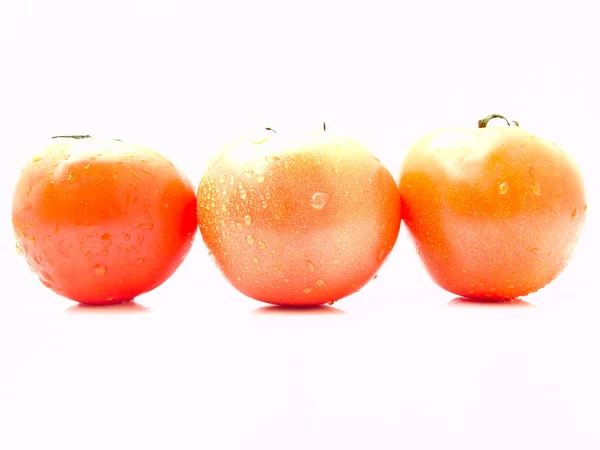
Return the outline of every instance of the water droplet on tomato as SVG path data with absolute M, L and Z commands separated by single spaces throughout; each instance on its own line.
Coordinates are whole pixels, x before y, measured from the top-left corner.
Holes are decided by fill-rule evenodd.
M 251 170 L 248 170 L 243 172 L 243 176 L 247 178 L 251 178 L 254 174 L 255 173 Z
M 321 287 L 325 285 L 325 282 L 321 279 L 319 279 L 315 281 L 315 285 L 319 287 Z
M 72 175 L 70 174 L 69 174 L 66 179 L 66 181 L 70 181 L 72 179 Z
M 240 193 L 240 197 L 243 201 L 244 200 L 247 198 L 247 192 L 245 190 L 241 190 Z
M 246 242 L 250 245 L 252 246 L 254 244 L 255 240 L 254 236 L 250 235 L 247 235 L 246 238 Z
M 272 163 L 278 161 L 280 158 L 276 156 L 272 155 L 267 155 L 266 157 L 265 155 L 265 160 L 270 163 Z
M 145 261 L 144 258 L 139 258 L 135 261 L 135 265 L 138 266 L 142 265 Z
M 169 204 L 167 203 L 165 203 L 164 206 L 165 209 L 169 209 Z
M 89 259 L 90 257 L 91 259 L 92 253 L 92 252 L 88 250 L 89 251 L 85 252 L 84 256 Z
M 124 236 L 125 241 L 128 241 L 129 240 L 131 236 L 130 233 L 125 233 Z
M 227 211 L 227 207 L 224 203 L 221 208 L 222 211 L 225 212 Z
M 573 220 L 577 219 L 578 215 L 578 209 L 576 208 L 572 211 L 571 218 Z
M 266 244 L 264 242 L 260 241 L 257 243 L 257 247 L 261 250 L 265 250 L 266 248 Z
M 107 270 L 105 266 L 100 264 L 97 264 L 93 266 L 93 271 L 96 276 L 104 276 L 107 272 Z
M 101 236 L 101 242 L 103 246 L 108 247 L 112 245 L 112 237 L 110 234 L 106 233 Z
M 246 215 L 244 218 L 244 221 L 247 226 L 250 226 L 252 221 L 252 220 L 250 215 Z
M 507 182 L 502 182 L 499 186 L 499 194 L 502 195 L 506 194 L 508 192 L 509 188 L 509 186 Z
M 315 271 L 315 267 L 313 263 L 309 260 L 307 260 L 306 263 L 306 265 L 308 269 L 310 272 L 314 272 Z
M 37 243 L 36 242 L 36 240 L 34 236 L 28 236 L 28 238 L 27 238 L 29 242 L 31 242 L 33 244 Z
M 335 259 L 334 258 L 333 263 L 337 265 L 338 263 L 339 265 L 339 259 Z
M 315 193 L 312 197 L 310 202 L 310 206 L 315 209 L 319 210 L 323 209 L 327 202 L 328 198 L 328 194 L 322 193 Z
M 386 254 L 386 251 L 383 247 L 378 253 L 377 257 L 377 261 L 380 262 L 384 259 Z
M 304 288 L 303 291 L 305 294 L 310 294 L 312 292 L 312 288 L 308 287 L 306 288 Z
M 101 253 L 103 256 L 107 256 L 108 254 L 108 249 L 104 249 Z
M 525 249 L 529 252 L 537 255 L 541 253 L 541 251 L 536 247 L 528 247 Z
M 541 190 L 539 185 L 537 182 L 533 182 L 531 185 L 531 189 L 533 193 L 537 196 L 540 196 L 541 194 Z
M 253 263 L 256 264 L 260 263 L 259 262 L 259 261 L 255 256 L 253 259 Z
M 263 174 L 258 174 L 256 178 L 257 182 L 261 183 L 262 182 L 265 180 L 265 175 Z
M 150 230 L 152 230 L 154 226 L 152 221 L 143 221 L 145 222 L 141 222 L 138 226 L 139 229 Z

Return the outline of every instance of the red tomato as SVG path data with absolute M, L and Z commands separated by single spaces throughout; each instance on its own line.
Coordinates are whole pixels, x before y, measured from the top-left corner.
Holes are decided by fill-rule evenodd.
M 580 172 L 568 154 L 553 143 L 533 135 L 516 125 L 486 128 L 487 122 L 498 114 L 480 120 L 480 128 L 450 129 L 437 131 L 422 138 L 409 150 L 400 173 L 400 187 L 404 221 L 415 242 L 424 264 L 437 284 L 446 290 L 465 297 L 480 299 L 502 299 L 523 296 L 538 290 L 556 278 L 569 262 L 585 222 L 587 208 L 583 181 Z
M 12 215 L 17 247 L 24 255 L 30 267 L 45 285 L 62 296 L 86 304 L 109 304 L 130 300 L 157 287 L 171 276 L 186 256 L 193 242 L 197 227 L 195 192 L 189 180 L 163 156 L 150 149 L 113 140 L 84 137 L 72 138 L 57 138 L 26 164 L 14 189 Z
M 399 232 L 400 220 L 399 193 L 393 177 L 380 161 L 360 144 L 349 138 L 332 135 L 324 131 L 285 135 L 267 131 L 253 138 L 242 138 L 229 144 L 220 152 L 203 177 L 198 190 L 198 217 L 201 234 L 217 265 L 229 282 L 245 295 L 271 304 L 305 306 L 331 303 L 355 292 L 372 279 L 394 246 Z

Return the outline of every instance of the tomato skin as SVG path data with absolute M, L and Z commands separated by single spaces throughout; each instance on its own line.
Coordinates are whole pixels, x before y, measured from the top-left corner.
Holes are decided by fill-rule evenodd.
M 334 302 L 357 291 L 372 279 L 391 251 L 397 239 L 400 223 L 399 191 L 392 175 L 372 154 L 356 141 L 322 132 L 284 135 L 269 132 L 254 138 L 243 138 L 231 143 L 220 152 L 201 180 L 198 190 L 198 222 L 203 239 L 215 262 L 227 280 L 242 293 L 254 299 L 273 304 L 293 306 L 311 306 Z
M 90 138 L 57 138 L 27 163 L 22 171 L 14 189 L 12 209 L 13 226 L 18 250 L 23 253 L 32 271 L 36 273 L 43 284 L 58 294 L 81 303 L 97 305 L 126 301 L 157 287 L 169 278 L 179 266 L 191 248 L 197 229 L 195 191 L 189 180 L 163 156 L 150 149 L 114 140 Z
M 540 289 L 556 278 L 568 264 L 586 220 L 586 196 L 581 174 L 570 156 L 553 143 L 533 135 L 518 126 L 472 129 L 446 129 L 431 133 L 415 143 L 406 156 L 400 174 L 400 188 L 404 222 L 414 240 L 426 268 L 436 283 L 447 291 L 469 298 L 494 300 L 525 296 Z

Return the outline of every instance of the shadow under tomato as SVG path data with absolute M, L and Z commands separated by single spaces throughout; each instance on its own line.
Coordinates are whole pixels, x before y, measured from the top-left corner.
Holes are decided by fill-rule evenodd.
M 346 314 L 345 311 L 326 305 L 317 306 L 301 307 L 287 306 L 269 305 L 257 308 L 252 311 L 252 314 L 261 315 L 287 315 L 291 316 L 304 315 L 323 315 L 342 314 Z
M 148 307 L 143 306 L 133 301 L 127 301 L 121 303 L 109 305 L 95 305 L 77 304 L 66 309 L 64 313 L 73 314 L 128 314 L 147 313 L 151 311 Z
M 512 308 L 534 307 L 536 306 L 519 298 L 512 299 L 490 300 L 480 299 L 482 300 L 463 298 L 465 297 L 456 297 L 446 305 L 453 307 L 482 308 Z

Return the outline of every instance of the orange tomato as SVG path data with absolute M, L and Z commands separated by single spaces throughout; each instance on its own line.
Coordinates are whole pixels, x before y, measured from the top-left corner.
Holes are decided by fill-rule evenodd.
M 195 192 L 189 180 L 163 156 L 150 149 L 113 140 L 84 137 L 58 137 L 26 164 L 15 187 L 12 208 L 13 225 L 18 249 L 25 257 L 32 271 L 36 273 L 43 284 L 64 297 L 86 304 L 109 304 L 125 301 L 156 288 L 171 276 L 186 256 L 192 244 L 197 229 Z
M 502 299 L 523 296 L 538 290 L 556 278 L 569 262 L 586 219 L 586 199 L 582 177 L 572 158 L 554 143 L 531 134 L 518 126 L 485 127 L 490 119 L 503 116 L 493 115 L 480 121 L 479 128 L 463 128 L 439 130 L 424 137 L 414 144 L 406 156 L 400 175 L 400 188 L 404 222 L 413 238 L 425 266 L 436 283 L 447 291 L 469 298 L 484 299 Z
M 281 305 L 308 306 L 334 302 L 357 291 L 373 278 L 395 244 L 400 227 L 400 210 L 399 193 L 392 175 L 367 149 L 354 140 L 322 131 L 310 133 L 282 135 L 267 131 L 257 136 L 242 138 L 230 143 L 219 153 L 202 178 L 198 191 L 198 220 L 201 234 L 217 265 L 229 282 L 243 294 L 264 302 Z

